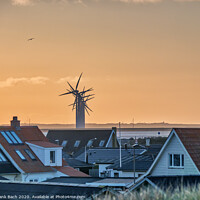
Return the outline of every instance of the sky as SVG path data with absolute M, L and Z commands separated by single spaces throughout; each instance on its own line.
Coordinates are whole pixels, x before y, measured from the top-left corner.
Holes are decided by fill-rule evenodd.
M 113 122 L 132 123 L 134 118 L 135 123 L 149 122 L 188 123 L 200 123 L 200 5 L 200 1 L 194 0 L 0 0 L 0 87 L 0 95 L 1 99 L 0 108 L 0 124 L 8 123 L 15 114 L 23 123 L 75 123 L 75 113 L 68 105 L 73 103 L 73 96 L 58 96 L 68 90 L 67 80 L 75 87 L 79 75 L 84 72 L 79 85 L 79 89 L 94 87 L 95 99 L 88 102 L 88 106 L 94 111 L 86 116 L 86 123 L 109 123 Z M 27 41 L 30 37 L 35 39 Z

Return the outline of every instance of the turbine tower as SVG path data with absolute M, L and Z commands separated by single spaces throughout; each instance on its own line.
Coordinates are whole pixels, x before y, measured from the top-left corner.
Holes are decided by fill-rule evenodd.
M 86 102 L 94 98 L 94 94 L 90 94 L 86 95 L 87 92 L 93 91 L 93 88 L 88 88 L 90 89 L 85 90 L 85 86 L 82 91 L 79 91 L 78 88 L 79 83 L 82 76 L 82 72 L 77 82 L 75 89 L 73 88 L 69 82 L 67 82 L 70 88 L 71 89 L 67 89 L 68 92 L 62 94 L 58 96 L 61 96 L 71 94 L 73 95 L 75 99 L 73 104 L 68 105 L 71 106 L 72 106 L 72 112 L 76 107 L 76 128 L 85 128 L 85 110 L 89 116 L 89 111 L 92 111 L 88 106 Z

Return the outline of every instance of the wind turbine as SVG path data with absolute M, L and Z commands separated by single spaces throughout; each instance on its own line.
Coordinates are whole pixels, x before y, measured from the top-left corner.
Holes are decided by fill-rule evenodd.
M 78 88 L 80 80 L 82 76 L 82 72 L 77 82 L 75 89 L 72 86 L 69 82 L 67 82 L 70 88 L 71 89 L 65 89 L 69 92 L 58 95 L 61 96 L 71 94 L 73 95 L 75 99 L 73 104 L 68 105 L 71 106 L 72 106 L 72 112 L 75 108 L 76 110 L 76 128 L 85 128 L 85 110 L 89 116 L 89 111 L 93 111 L 88 107 L 87 102 L 88 101 L 94 98 L 94 94 L 87 94 L 86 96 L 86 93 L 93 91 L 93 88 L 88 88 L 90 89 L 85 90 L 85 86 L 82 91 L 79 91 Z

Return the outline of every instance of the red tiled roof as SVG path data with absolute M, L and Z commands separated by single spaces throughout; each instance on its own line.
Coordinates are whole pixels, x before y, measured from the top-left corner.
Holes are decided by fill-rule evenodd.
M 198 169 L 200 170 L 200 128 L 176 128 L 174 129 L 181 141 L 191 157 Z
M 25 141 L 29 140 L 37 140 L 48 141 L 48 140 L 39 129 L 38 127 L 34 127 L 29 126 L 25 127 L 21 127 L 21 129 L 20 130 L 16 130 L 12 127 L 0 127 L 0 131 L 15 131 L 15 132 L 21 140 L 22 140 L 23 144 L 13 145 L 8 144 L 8 143 L 4 137 L 0 133 L 0 142 L 3 147 L 11 157 L 14 161 L 25 173 L 44 172 L 51 172 L 55 170 L 50 167 L 42 165 L 44 164 L 37 158 L 37 157 L 34 153 L 25 142 Z M 33 160 L 26 154 L 25 149 L 29 149 L 32 153 L 37 159 L 35 160 Z M 26 161 L 23 161 L 18 155 L 15 151 L 16 150 L 20 150 L 20 151 L 26 159 Z
M 65 166 L 61 167 L 54 167 L 54 168 L 63 173 L 69 176 L 78 177 L 91 177 L 89 175 L 75 169 L 69 166 Z
M 53 148 L 57 147 L 61 147 L 63 146 L 59 146 L 59 145 L 44 141 L 26 141 L 29 143 L 39 146 L 46 148 Z

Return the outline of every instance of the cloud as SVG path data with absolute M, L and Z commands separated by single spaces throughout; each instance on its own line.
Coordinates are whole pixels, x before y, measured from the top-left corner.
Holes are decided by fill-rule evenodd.
M 12 4 L 14 5 L 18 5 L 25 6 L 33 4 L 32 3 L 32 1 L 30 0 L 12 0 Z
M 8 78 L 4 81 L 0 81 L 0 88 L 11 87 L 16 85 L 17 84 L 21 83 L 34 84 L 34 85 L 39 84 L 45 84 L 47 80 L 48 80 L 50 79 L 46 77 L 42 77 L 38 76 L 39 77 L 34 77 L 28 78 L 24 77 L 20 78 L 14 78 L 12 77 Z
M 70 82 L 76 83 L 79 77 L 77 76 L 75 77 L 66 77 L 60 78 L 60 79 L 55 82 L 59 84 Z
M 54 3 L 70 3 L 80 4 L 84 6 L 86 6 L 85 2 L 97 2 L 97 3 L 102 1 L 104 0 L 11 0 L 13 5 L 23 6 L 27 6 L 32 5 L 35 3 L 39 2 Z M 114 2 L 131 3 L 136 3 L 134 4 L 143 3 L 155 3 L 167 1 L 182 2 L 200 2 L 200 0 L 107 0 L 109 3 L 109 1 Z

